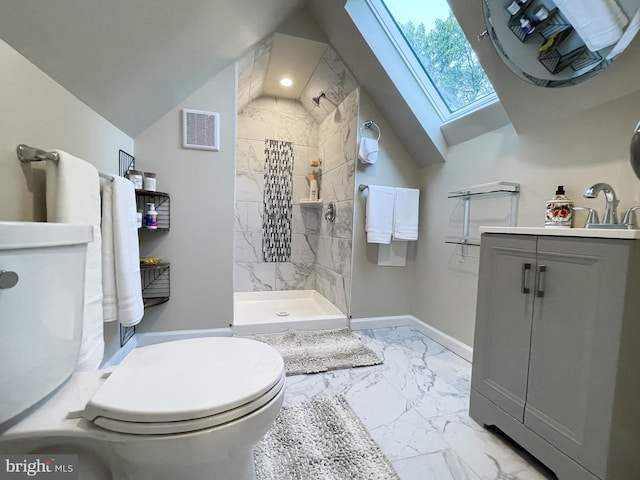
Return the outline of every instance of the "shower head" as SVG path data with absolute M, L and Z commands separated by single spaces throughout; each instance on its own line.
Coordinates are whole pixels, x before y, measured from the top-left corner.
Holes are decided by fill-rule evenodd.
M 324 99 L 328 101 L 335 106 L 337 106 L 337 104 L 329 98 L 326 96 L 325 92 L 321 92 L 317 97 L 312 97 L 312 102 L 319 108 L 321 99 Z
M 324 92 L 322 92 L 317 96 L 312 98 L 312 102 L 317 106 L 319 107 L 320 105 L 320 101 L 322 98 L 326 98 L 326 96 Z

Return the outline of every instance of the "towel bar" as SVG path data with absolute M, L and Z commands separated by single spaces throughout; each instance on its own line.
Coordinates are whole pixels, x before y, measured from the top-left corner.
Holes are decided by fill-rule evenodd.
M 57 152 L 50 152 L 23 144 L 19 144 L 16 149 L 18 159 L 22 162 L 28 162 L 50 160 L 56 162 L 60 159 Z M 114 181 L 114 176 L 100 172 L 99 171 L 99 176 L 112 182 Z
M 57 152 L 50 152 L 23 144 L 19 144 L 16 149 L 16 151 L 18 158 L 21 162 L 27 162 L 49 160 L 56 162 L 58 161 L 58 156 Z
M 367 120 L 361 125 L 360 129 L 360 133 L 362 136 L 363 130 L 364 129 L 370 129 L 373 127 L 377 128 L 378 134 L 376 141 L 379 141 L 381 137 L 381 130 L 379 126 L 373 121 L 371 120 Z

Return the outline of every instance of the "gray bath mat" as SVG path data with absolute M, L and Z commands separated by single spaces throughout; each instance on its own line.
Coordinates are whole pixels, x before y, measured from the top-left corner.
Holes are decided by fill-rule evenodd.
M 317 373 L 329 370 L 365 366 L 377 365 L 382 363 L 379 357 L 370 349 L 366 346 L 348 329 L 309 331 L 291 330 L 281 333 L 257 335 L 248 337 L 273 346 L 280 352 L 284 359 L 286 372 L 289 375 Z
M 359 419 L 342 396 L 337 396 L 286 407 L 282 409 L 274 424 L 254 450 L 257 480 L 399 480 L 397 474 Z

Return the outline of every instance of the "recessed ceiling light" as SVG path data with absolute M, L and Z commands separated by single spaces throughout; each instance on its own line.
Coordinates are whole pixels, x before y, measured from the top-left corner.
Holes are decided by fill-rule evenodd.
M 289 78 L 285 78 L 287 77 L 280 79 L 280 85 L 285 87 L 289 87 L 293 85 L 293 81 Z

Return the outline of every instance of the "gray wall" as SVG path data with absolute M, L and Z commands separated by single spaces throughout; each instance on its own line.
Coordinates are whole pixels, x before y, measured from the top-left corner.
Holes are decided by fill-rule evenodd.
M 640 203 L 640 182 L 633 174 L 628 161 L 628 151 L 631 134 L 640 114 L 640 94 L 632 94 L 570 118 L 546 123 L 541 119 L 541 129 L 519 137 L 512 127 L 505 127 L 451 148 L 445 163 L 425 168 L 420 171 L 420 183 L 424 196 L 422 204 L 420 238 L 416 260 L 417 274 L 410 312 L 425 322 L 469 345 L 473 342 L 479 247 L 469 247 L 469 256 L 462 263 L 458 247 L 444 243 L 444 235 L 460 230 L 455 211 L 458 207 L 457 200 L 447 199 L 447 192 L 467 186 L 500 180 L 520 182 L 522 189 L 519 200 L 518 226 L 543 226 L 546 200 L 552 197 L 558 184 L 564 184 L 568 194 L 578 205 L 595 207 L 602 215 L 604 198 L 586 199 L 581 197 L 586 188 L 596 182 L 608 182 L 614 187 L 620 200 L 619 211 Z M 472 219 L 477 212 L 480 217 L 487 214 L 483 209 L 483 200 L 472 200 Z M 576 227 L 583 224 L 585 216 L 577 216 Z
M 180 104 L 135 138 L 136 146 L 136 164 L 140 170 L 157 172 L 157 189 L 171 194 L 171 231 L 167 233 L 148 232 L 141 242 L 141 255 L 155 256 L 171 262 L 171 297 L 169 302 L 146 310 L 144 319 L 136 330 L 140 332 L 225 327 L 232 322 L 233 307 L 232 300 L 235 157 L 236 131 L 236 67 L 234 63 L 215 77 Z M 220 112 L 220 152 L 182 148 L 181 108 Z
M 353 279 L 351 293 L 351 315 L 355 318 L 401 315 L 410 313 L 410 300 L 413 295 L 416 272 L 416 261 L 415 257 L 417 245 L 424 241 L 420 236 L 417 242 L 409 242 L 408 251 L 408 263 L 403 267 L 377 266 L 378 245 L 366 243 L 365 224 L 366 192 L 362 194 L 357 191 L 354 206 Z M 375 165 L 364 165 L 358 160 L 355 185 L 366 184 L 413 188 L 419 188 L 419 171 L 390 126 L 366 93 L 361 92 L 358 127 L 368 120 L 374 120 L 381 130 L 378 160 Z M 364 135 L 371 136 L 366 131 Z
M 87 161 L 104 173 L 118 174 L 119 149 L 134 154 L 134 143 L 132 139 L 84 104 L 54 81 L 7 44 L 0 40 L 0 64 L 2 68 L 0 81 L 0 220 L 25 221 L 46 221 L 44 162 L 23 165 L 17 159 L 15 151 L 17 144 L 22 143 L 45 149 L 61 149 Z M 117 321 L 105 324 L 105 358 L 119 347 L 119 334 Z
M 22 165 L 17 159 L 15 151 L 18 144 L 22 143 L 45 149 L 62 149 L 91 163 L 105 173 L 118 173 L 118 150 L 122 149 L 133 154 L 134 146 L 133 140 L 72 95 L 3 41 L 0 39 L 0 64 L 2 68 L 0 79 L 0 220 L 43 221 L 46 217 L 44 202 L 44 163 Z

